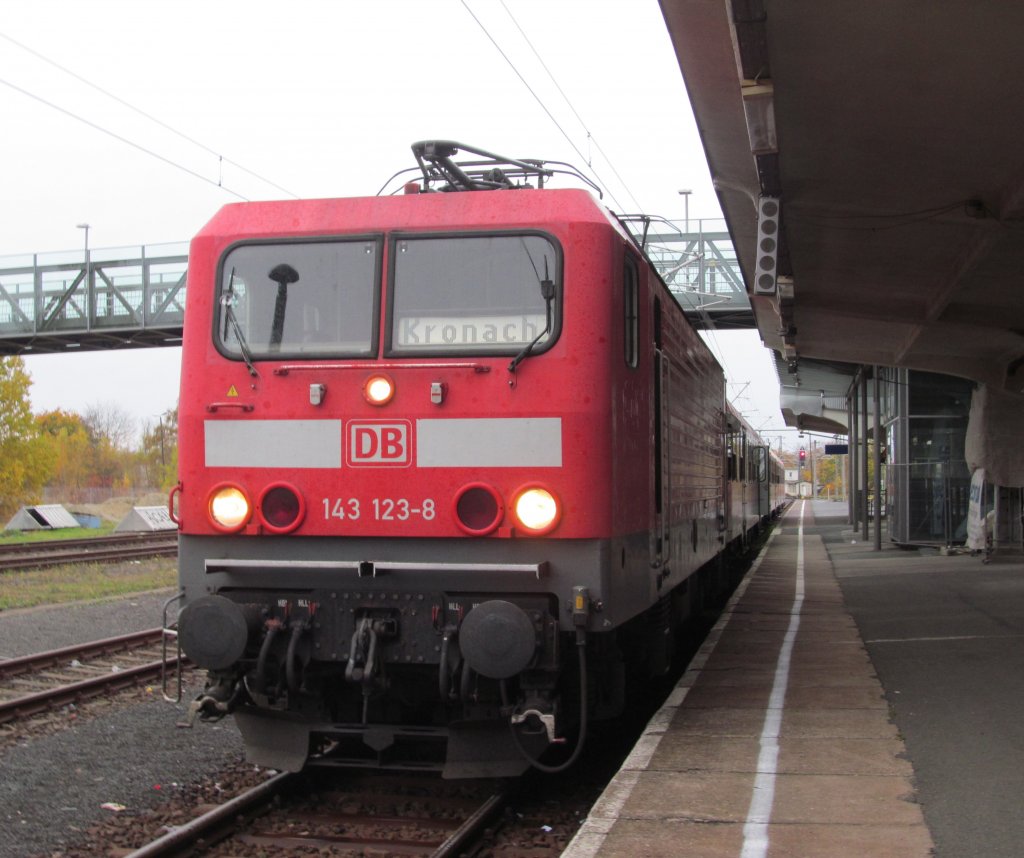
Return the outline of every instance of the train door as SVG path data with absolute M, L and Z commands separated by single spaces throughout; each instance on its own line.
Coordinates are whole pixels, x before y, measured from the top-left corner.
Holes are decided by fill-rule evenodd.
M 746 431 L 741 427 L 739 433 L 738 483 L 740 498 L 740 520 L 741 543 L 745 551 L 748 544 L 748 534 L 753 505 L 755 501 L 753 497 L 755 489 L 751 486 L 750 453 L 750 446 Z
M 724 459 L 722 470 L 723 480 L 722 492 L 724 500 L 723 508 L 724 514 L 722 527 L 725 532 L 725 541 L 727 544 L 738 531 L 736 520 L 737 513 L 736 509 L 742 499 L 736 497 L 736 491 L 738 475 L 738 438 L 734 421 L 726 409 L 724 424 L 725 442 L 722 446 Z
M 758 489 L 758 515 L 762 520 L 769 516 L 771 509 L 771 486 L 768 451 L 767 446 L 759 445 L 754 448 L 755 456 L 756 478 Z
M 654 297 L 652 329 L 653 337 L 653 447 L 654 471 L 653 494 L 654 524 L 651 533 L 651 567 L 661 567 L 666 563 L 669 550 L 670 517 L 669 512 L 670 473 L 669 441 L 669 373 L 668 360 L 663 351 L 662 305 L 660 297 Z

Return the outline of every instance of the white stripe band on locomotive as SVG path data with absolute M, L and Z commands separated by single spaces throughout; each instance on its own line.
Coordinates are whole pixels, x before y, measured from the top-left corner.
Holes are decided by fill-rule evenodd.
M 421 419 L 416 421 L 416 466 L 425 468 L 459 467 L 562 467 L 562 422 L 560 418 L 480 418 L 476 419 Z M 342 468 L 343 423 L 339 420 L 206 420 L 204 426 L 206 467 L 317 468 Z M 351 451 L 345 461 L 349 464 L 388 464 L 363 456 L 354 456 Z M 399 451 L 408 450 L 406 438 L 397 441 Z M 408 464 L 408 456 L 402 455 L 394 464 Z M 359 425 L 369 427 L 372 421 L 358 421 Z
M 480 418 L 476 419 L 417 419 L 417 466 L 422 467 L 562 467 L 561 418 Z
M 206 420 L 205 427 L 205 467 L 321 468 L 341 468 L 341 420 Z

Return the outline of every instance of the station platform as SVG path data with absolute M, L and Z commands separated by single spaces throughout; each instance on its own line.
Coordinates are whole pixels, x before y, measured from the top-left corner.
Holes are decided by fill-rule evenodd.
M 988 565 L 976 556 L 940 556 L 938 549 L 901 550 L 887 541 L 879 552 L 848 528 L 845 504 L 799 500 L 790 507 L 697 656 L 564 853 L 565 858 L 668 856 L 779 858 L 783 856 L 898 858 L 1020 855 L 1024 831 L 1018 808 L 1024 777 L 1024 557 L 997 554 Z

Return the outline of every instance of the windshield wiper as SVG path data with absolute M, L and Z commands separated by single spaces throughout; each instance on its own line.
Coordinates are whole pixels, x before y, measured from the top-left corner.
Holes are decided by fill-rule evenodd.
M 546 315 L 546 327 L 534 340 L 529 343 L 513 358 L 508 367 L 508 372 L 515 376 L 518 365 L 530 355 L 537 344 L 552 332 L 553 322 L 553 301 L 555 294 L 555 285 L 548 275 L 547 259 L 545 257 L 545 277 L 540 282 L 541 294 L 545 301 Z M 514 380 L 510 380 L 511 385 Z
M 229 326 L 236 339 L 242 356 L 250 375 L 254 378 L 258 377 L 247 342 L 233 309 L 234 293 L 233 284 L 235 273 L 234 266 L 230 273 L 228 286 L 221 299 L 221 305 L 224 311 L 225 323 L 222 339 L 226 342 Z

